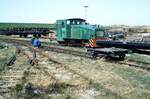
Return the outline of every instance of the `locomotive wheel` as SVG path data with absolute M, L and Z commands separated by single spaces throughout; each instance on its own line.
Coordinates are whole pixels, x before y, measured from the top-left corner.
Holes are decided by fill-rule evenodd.
M 59 44 L 62 45 L 67 45 L 66 42 L 62 41 L 58 41 Z

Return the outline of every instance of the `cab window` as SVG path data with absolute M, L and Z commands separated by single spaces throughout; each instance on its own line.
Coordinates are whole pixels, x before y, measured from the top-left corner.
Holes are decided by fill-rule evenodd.
M 97 31 L 96 34 L 96 38 L 99 38 L 104 37 L 104 31 Z
M 66 27 L 65 26 L 65 23 L 63 21 L 62 23 L 62 28 Z
M 80 23 L 81 22 L 77 22 L 78 26 Z
M 67 24 L 68 25 L 70 25 L 70 21 L 68 19 Z

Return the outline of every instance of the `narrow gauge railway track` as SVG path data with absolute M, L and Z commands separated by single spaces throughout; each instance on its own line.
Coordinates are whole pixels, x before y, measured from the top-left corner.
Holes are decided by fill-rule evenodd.
M 150 71 L 150 63 L 146 62 L 137 63 L 132 61 L 125 61 L 121 62 L 117 62 L 117 63 L 127 65 L 131 67 L 139 68 L 147 71 Z M 141 64 L 142 64 L 142 65 L 141 66 Z
M 28 65 L 24 65 L 28 62 L 28 57 L 30 56 L 26 56 L 28 55 L 24 53 L 22 49 L 18 46 L 16 46 L 16 57 L 15 64 L 13 64 L 10 66 L 5 67 L 5 68 L 2 72 L 1 70 L 0 80 L 1 78 L 0 83 L 0 93 L 2 96 L 12 91 L 10 90 L 16 86 L 16 85 L 22 81 L 23 74 L 24 72 L 28 67 Z M 24 57 L 23 59 L 21 58 Z
M 121 61 L 115 61 L 117 60 L 114 61 L 109 59 L 105 61 L 108 62 L 119 64 L 122 65 L 126 65 L 130 67 L 141 69 L 149 72 L 150 70 L 150 62 L 134 61 L 127 60 Z
M 34 57 L 35 56 L 35 52 L 37 52 L 41 55 L 46 57 L 51 61 L 56 64 L 57 64 L 56 67 L 52 67 L 47 65 L 44 65 L 40 66 L 41 62 L 40 64 L 40 59 L 38 62 L 39 64 L 33 64 L 38 66 L 35 66 L 36 69 L 37 67 L 41 70 L 37 72 L 41 73 L 39 72 L 43 71 L 47 76 L 50 76 L 54 81 L 54 83 L 58 84 L 60 83 L 61 84 L 60 78 L 57 78 L 56 73 L 59 73 L 60 71 L 64 73 L 66 73 L 62 75 L 67 75 L 74 78 L 71 79 L 77 79 L 85 82 L 80 84 L 84 84 L 86 82 L 87 84 L 88 80 L 88 79 L 83 76 L 75 71 L 70 69 L 68 66 L 66 66 L 59 62 L 51 59 L 50 58 L 48 55 L 37 49 L 35 49 L 29 46 L 27 46 L 33 54 L 33 56 L 31 56 L 32 55 L 26 52 L 22 52 L 25 51 L 20 48 L 21 45 L 20 44 L 15 42 L 14 44 L 18 49 L 19 47 L 18 51 L 22 53 L 23 53 L 23 56 L 24 54 L 27 58 L 28 59 L 33 61 L 33 59 L 34 59 L 38 60 L 38 58 Z M 31 72 L 32 75 L 28 76 L 29 77 L 25 76 L 15 76 L 16 77 L 20 77 L 18 78 L 12 78 L 13 76 L 9 76 L 13 79 L 14 80 L 10 82 L 6 81 L 2 81 L 5 83 L 5 86 L 3 85 L 4 86 L 0 86 L 0 88 L 2 87 L 7 87 L 11 88 L 15 87 L 15 86 L 18 82 L 16 81 L 20 80 L 19 81 L 23 78 L 24 79 L 32 79 L 32 77 L 36 79 L 38 79 L 37 77 L 41 76 L 36 73 L 33 73 Z M 75 87 L 73 86 L 77 86 L 79 85 L 66 84 L 66 86 Z M 1 93 L 5 93 L 3 92 L 7 93 L 9 92 L 7 89 L 7 91 L 3 89 L 1 90 L 0 91 L 4 91 L 2 92 L 0 92 Z M 24 72 L 28 72 L 31 68 L 31 66 L 28 67 L 25 68 L 29 68 L 24 71 Z M 5 77 L 7 81 L 8 76 L 3 76 L 3 80 Z M 10 86 L 6 86 L 9 85 L 6 83 L 15 83 L 11 86 L 12 85 L 10 84 L 9 84 Z M 24 43 L 22 46 L 25 46 Z M 36 56 L 39 56 L 37 53 Z M 34 68 L 33 66 L 32 70 Z M 15 75 L 17 75 L 16 73 Z M 40 58 L 41 60 L 41 57 Z M 22 73 L 23 75 L 23 72 Z
M 76 51 L 68 49 L 67 49 L 56 47 L 49 46 L 50 43 L 44 43 L 44 45 L 40 48 L 38 49 L 46 51 L 51 51 L 61 53 L 68 54 L 81 57 L 90 58 L 92 58 L 88 56 L 87 57 L 86 52 Z M 8 39 L 10 40 L 3 39 L 3 41 L 10 43 L 20 43 L 21 45 L 21 43 L 27 46 L 31 46 L 31 45 L 30 41 L 22 40 Z M 61 45 L 57 44 L 55 45 L 59 46 Z
M 31 46 L 31 45 L 26 42 L 20 42 L 12 40 L 5 40 L 7 41 L 3 40 L 3 42 L 12 43 L 16 45 L 18 44 L 19 45 L 26 46 L 32 51 L 36 51 L 33 53 L 37 52 L 43 56 L 47 57 L 49 60 L 59 65 L 61 66 L 59 67 L 62 67 L 70 71 L 75 74 L 79 75 L 83 78 L 87 80 L 88 80 L 88 78 L 83 76 L 84 75 L 82 75 L 78 73 L 74 70 L 69 68 L 69 66 L 67 66 L 60 62 L 55 60 L 50 57 L 49 56 L 49 55 L 42 51 L 44 50 L 40 49 L 36 49 Z M 30 59 L 28 55 L 28 57 L 31 61 L 32 59 L 31 57 Z M 33 54 L 33 56 L 34 56 L 34 55 Z M 57 66 L 57 68 L 58 68 L 58 67 Z
M 52 60 L 52 62 L 53 62 L 59 65 L 60 66 L 55 68 L 61 68 L 59 69 L 63 68 L 68 71 L 70 71 L 72 73 L 71 76 L 72 74 L 77 76 L 74 77 L 77 77 L 79 79 L 80 78 L 84 80 L 84 84 L 86 81 L 87 84 L 94 85 L 98 83 L 98 82 L 94 80 L 93 82 L 93 79 L 90 77 L 85 76 L 87 75 L 81 74 L 78 70 L 77 72 L 75 68 L 75 70 L 71 68 L 69 67 L 71 66 L 65 65 L 63 64 L 58 61 L 56 61 L 52 59 L 46 54 L 47 53 L 43 53 L 43 51 L 42 51 L 38 49 L 35 51 L 41 52 L 39 53 L 46 57 L 51 61 Z M 111 90 L 107 88 L 103 87 L 105 86 L 100 86 L 105 90 L 107 91 L 105 92 L 108 92 L 114 95 L 115 96 L 119 96 L 119 97 L 121 96 Z M 25 45 L 22 43 L 16 42 L 20 45 L 20 44 L 26 46 L 28 45 L 26 43 Z M 50 71 L 47 71 L 49 69 L 46 69 L 48 68 L 44 69 L 44 66 L 43 69 L 46 70 L 46 73 Z M 55 75 L 53 73 L 50 75 Z
M 93 82 L 93 79 L 90 77 L 85 76 L 87 75 L 82 74 L 78 71 L 75 70 L 77 69 L 71 69 L 70 66 L 64 64 L 59 62 L 60 61 L 56 61 L 52 59 L 45 53 L 41 50 L 37 49 L 33 50 L 35 51 L 42 55 L 46 57 L 51 61 L 59 65 L 58 67 L 57 65 L 56 69 L 59 71 L 60 69 L 62 72 L 62 68 L 66 73 L 66 69 L 69 74 L 70 75 L 75 79 L 76 79 L 80 79 L 83 83 L 80 84 L 81 83 L 77 84 L 79 83 L 76 84 L 75 85 L 73 84 L 74 85 L 70 84 L 67 84 L 67 86 L 71 86 L 72 87 L 76 86 L 80 85 L 79 86 L 86 83 L 91 85 L 94 86 L 96 84 L 100 84 L 100 83 L 94 80 Z M 48 73 L 48 75 L 53 77 L 56 81 L 56 83 L 59 82 L 59 78 L 58 80 L 54 75 L 56 74 L 54 72 L 50 72 L 48 69 L 50 68 L 43 66 L 42 68 L 47 75 Z M 113 95 L 115 96 L 122 97 L 117 93 L 116 93 L 109 89 L 104 87 L 105 86 L 101 86 L 101 88 L 102 88 L 107 92 L 108 92 Z M 75 80 L 75 84 L 76 83 L 76 80 Z M 72 83 L 72 80 L 71 81 Z
M 17 39 L 21 37 L 15 38 L 5 38 L 7 37 L 1 38 L 0 36 L 0 39 L 4 39 L 2 40 L 8 39 L 18 41 L 22 41 L 30 43 L 31 38 L 32 39 L 31 37 L 30 40 L 26 39 L 21 39 L 23 40 Z M 51 42 L 44 42 L 43 40 L 42 44 L 48 45 L 61 46 L 66 46 L 66 44 L 62 44 Z
M 42 55 L 42 51 L 51 51 L 55 52 L 60 53 L 68 54 L 81 57 L 88 58 L 92 59 L 93 58 L 87 55 L 86 56 L 86 52 L 75 51 L 67 49 L 65 49 L 57 47 L 49 47 L 51 46 L 44 44 L 46 45 L 42 46 L 43 47 L 37 50 L 36 48 L 36 51 L 40 52 Z M 134 67 L 143 69 L 147 71 L 150 71 L 150 63 L 146 62 L 142 62 L 142 65 L 137 64 L 136 61 L 132 61 L 127 60 L 123 61 L 119 62 L 121 61 L 117 62 L 119 61 L 108 61 L 110 62 L 117 63 L 123 65 L 123 64 L 126 65 L 131 66 L 129 67 Z M 15 40 L 11 39 L 9 40 L 3 39 L 3 41 L 10 43 L 15 43 L 20 44 L 31 47 L 31 45 L 29 41 L 21 40 Z M 50 59 L 52 61 L 61 64 L 62 63 L 56 62 L 58 61 L 53 61 L 54 60 Z M 45 56 L 47 56 L 46 53 Z M 104 58 L 104 55 L 103 56 Z
M 28 46 L 29 47 L 31 52 L 35 54 L 36 52 L 36 57 L 34 59 L 38 61 L 38 64 L 32 64 L 37 66 L 34 66 L 30 69 L 32 69 L 31 72 L 29 68 L 27 72 L 31 73 L 31 75 L 25 78 L 32 81 L 32 79 L 39 79 L 41 71 L 42 72 L 43 72 L 45 76 L 46 74 L 46 76 L 51 78 L 52 80 L 53 78 L 54 84 L 64 83 L 62 82 L 60 77 L 58 77 L 56 76 L 61 74 L 58 74 L 63 72 L 63 74 L 61 75 L 66 76 L 66 75 L 69 76 L 74 77 L 74 79 L 78 79 L 82 80 L 83 79 L 82 76 L 74 71 L 72 71 L 61 63 L 51 58 L 45 53 L 38 49 L 34 48 L 32 50 L 32 47 Z M 53 65 L 47 64 L 47 61 L 51 61 L 53 63 L 57 65 Z M 69 83 L 70 84 L 65 84 L 68 86 L 73 87 L 78 85 L 73 85 Z M 38 70 L 38 74 L 37 72 L 33 72 L 35 71 Z M 45 79 L 44 77 L 43 80 Z M 44 61 L 44 65 L 43 63 Z M 42 79 L 41 77 L 40 79 Z M 36 70 L 33 70 L 34 69 Z
M 81 57 L 89 58 L 90 57 L 86 57 L 86 52 L 75 51 L 73 50 L 66 49 L 55 47 L 43 46 L 42 50 L 43 49 L 46 51 L 51 51 L 61 53 L 68 54 Z
M 43 49 L 36 49 L 35 51 L 42 55 L 46 57 L 51 61 L 52 60 L 52 62 L 53 62 L 59 65 L 59 66 L 55 68 L 60 68 L 60 70 L 63 68 L 66 70 L 70 71 L 72 74 L 70 75 L 74 74 L 72 75 L 77 75 L 86 81 L 90 84 L 93 85 L 98 83 L 98 82 L 94 80 L 93 82 L 93 79 L 90 77 L 85 76 L 87 75 L 82 74 L 78 71 L 74 70 L 76 69 L 71 69 L 69 66 L 65 65 L 62 63 L 61 62 L 51 59 L 51 57 L 43 51 L 45 49 L 41 50 Z M 109 92 L 114 95 L 116 96 L 120 96 L 119 95 L 111 90 L 104 87 L 104 86 L 100 86 L 103 88 L 108 92 Z M 16 42 L 14 41 L 16 44 L 25 46 L 29 47 L 33 48 L 25 42 Z M 44 69 L 45 73 L 50 73 L 48 74 L 53 75 L 56 73 L 52 73 L 46 70 L 49 70 L 47 68 L 49 67 L 43 67 L 43 71 Z M 13 42 L 12 40 L 11 43 Z

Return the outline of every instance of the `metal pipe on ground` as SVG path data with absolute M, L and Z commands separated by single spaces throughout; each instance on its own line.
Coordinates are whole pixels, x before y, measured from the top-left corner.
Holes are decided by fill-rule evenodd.
M 129 49 L 134 53 L 145 54 L 150 55 L 150 43 L 136 42 L 130 42 L 116 41 L 109 41 L 97 40 L 96 42 L 97 46 L 108 47 L 114 47 L 118 48 Z
M 150 43 L 135 42 L 130 42 L 116 41 L 109 41 L 97 40 L 96 44 L 99 46 L 108 47 L 114 47 L 118 48 L 131 49 L 145 49 L 150 50 Z

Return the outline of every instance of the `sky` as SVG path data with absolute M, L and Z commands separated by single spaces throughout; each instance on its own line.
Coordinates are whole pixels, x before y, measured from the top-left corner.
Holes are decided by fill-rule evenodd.
M 0 0 L 0 22 L 12 22 L 33 23 L 55 23 L 57 19 L 79 18 L 86 18 L 87 22 L 92 24 L 109 25 L 122 25 L 120 24 L 129 25 L 150 25 L 150 0 Z M 88 6 L 87 11 L 87 17 L 85 17 L 85 10 L 84 6 L 86 5 Z

